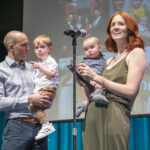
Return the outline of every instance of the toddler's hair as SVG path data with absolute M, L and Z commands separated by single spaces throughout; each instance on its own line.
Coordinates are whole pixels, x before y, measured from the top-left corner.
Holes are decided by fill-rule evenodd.
M 37 37 L 36 37 L 33 42 L 33 46 L 34 46 L 42 41 L 43 42 L 49 47 L 53 46 L 52 45 L 52 43 L 51 38 L 45 35 L 41 35 Z

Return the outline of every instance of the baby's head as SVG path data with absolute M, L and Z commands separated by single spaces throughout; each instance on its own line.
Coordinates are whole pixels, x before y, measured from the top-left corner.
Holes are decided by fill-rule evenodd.
M 84 39 L 82 44 L 84 51 L 85 56 L 87 56 L 89 58 L 94 58 L 99 57 L 100 53 L 100 52 L 102 48 L 100 44 L 99 39 L 97 37 L 91 36 L 92 37 L 88 37 Z
M 142 6 L 143 0 L 131 0 L 132 4 L 134 8 L 140 8 Z
M 49 36 L 48 38 L 46 35 L 41 35 L 37 37 L 36 37 L 33 42 L 34 50 L 34 51 L 36 55 L 39 59 L 43 59 L 47 58 L 47 56 L 51 53 L 52 49 L 52 42 Z

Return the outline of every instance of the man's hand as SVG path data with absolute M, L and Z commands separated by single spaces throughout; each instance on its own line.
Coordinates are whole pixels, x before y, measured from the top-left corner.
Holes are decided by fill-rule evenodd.
M 50 103 L 49 96 L 48 97 L 45 93 L 41 92 L 40 93 L 36 93 L 29 96 L 28 99 L 29 104 L 32 103 L 32 104 L 45 109 L 49 107 Z

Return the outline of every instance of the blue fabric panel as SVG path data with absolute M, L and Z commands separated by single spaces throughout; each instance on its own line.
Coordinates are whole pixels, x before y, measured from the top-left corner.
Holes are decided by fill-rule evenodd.
M 139 117 L 135 118 L 131 118 L 131 129 L 130 134 L 129 149 L 132 150 L 150 150 L 150 117 Z M 73 126 L 73 122 L 60 122 L 58 123 L 53 123 L 53 124 L 56 129 L 57 130 L 53 133 L 49 135 L 49 140 L 48 144 L 49 150 L 73 150 L 73 138 L 72 134 Z M 82 143 L 82 133 L 83 121 L 77 121 L 76 125 L 77 131 L 77 150 L 83 150 Z M 2 144 L 2 136 L 3 130 L 5 126 L 6 121 L 5 118 L 5 114 L 4 112 L 0 112 L 0 148 Z

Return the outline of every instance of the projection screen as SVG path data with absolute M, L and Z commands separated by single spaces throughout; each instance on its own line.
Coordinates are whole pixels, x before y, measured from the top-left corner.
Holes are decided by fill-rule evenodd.
M 73 118 L 73 77 L 71 72 L 66 67 L 70 62 L 72 58 L 73 52 L 72 41 L 72 37 L 64 35 L 64 31 L 69 30 L 77 30 L 84 29 L 88 32 L 86 36 L 96 36 L 99 38 L 103 48 L 102 51 L 106 60 L 116 54 L 108 53 L 104 45 L 105 38 L 105 32 L 107 23 L 110 16 L 115 12 L 119 10 L 122 10 L 127 12 L 131 12 L 131 8 L 135 7 L 131 2 L 131 0 L 119 0 L 121 1 L 113 0 L 24 0 L 23 19 L 23 30 L 29 38 L 30 44 L 30 51 L 29 55 L 28 60 L 36 60 L 33 50 L 32 42 L 35 37 L 39 35 L 44 34 L 51 37 L 53 44 L 53 50 L 51 54 L 57 61 L 59 65 L 59 77 L 60 75 L 59 85 L 57 91 L 57 95 L 54 101 L 54 103 L 51 109 L 46 110 L 49 120 L 55 121 L 56 120 L 67 120 Z M 145 54 L 147 59 L 146 66 L 146 71 L 139 90 L 139 93 L 134 103 L 132 111 L 132 115 L 146 114 L 150 113 L 150 73 L 150 0 L 144 0 L 141 3 L 141 7 L 143 7 L 145 12 L 138 21 L 139 29 L 141 35 L 145 43 Z M 77 53 L 77 63 L 81 62 L 83 57 L 82 42 L 83 38 L 79 37 L 77 39 L 76 55 Z M 77 85 L 76 92 L 76 99 L 77 103 L 87 99 L 82 88 Z M 84 114 L 80 117 L 83 118 Z

